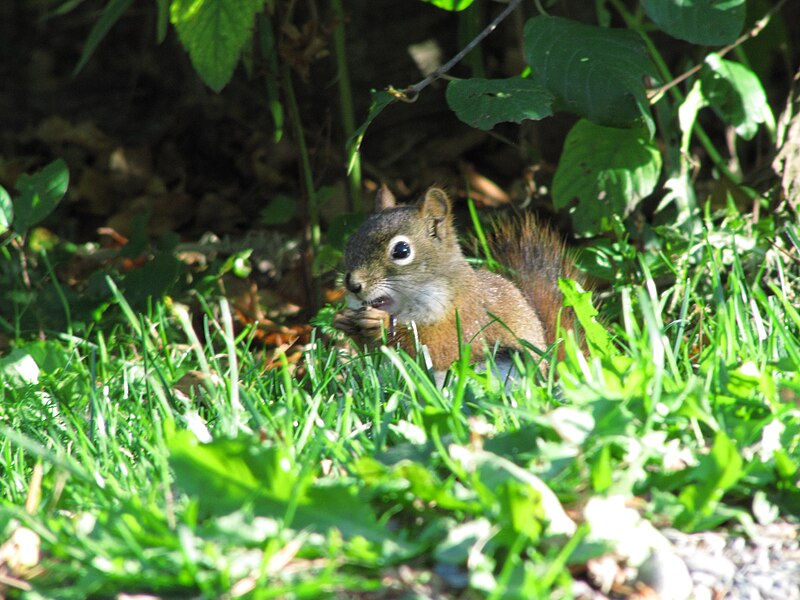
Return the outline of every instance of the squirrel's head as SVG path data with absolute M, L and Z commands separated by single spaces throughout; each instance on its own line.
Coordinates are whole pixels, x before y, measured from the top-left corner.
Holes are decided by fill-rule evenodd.
M 413 321 L 420 323 L 437 321 L 442 318 L 451 300 L 459 274 L 468 266 L 463 258 L 452 222 L 452 209 L 450 200 L 445 192 L 438 188 L 430 188 L 416 205 L 397 206 L 393 194 L 384 185 L 376 195 L 376 210 L 349 239 L 345 254 L 346 275 L 345 282 L 351 306 L 371 306 L 389 312 L 401 323 Z

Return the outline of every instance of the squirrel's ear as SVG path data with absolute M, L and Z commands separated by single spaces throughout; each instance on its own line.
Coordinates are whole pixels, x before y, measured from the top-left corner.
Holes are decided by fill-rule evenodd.
M 434 187 L 428 189 L 419 206 L 420 214 L 431 217 L 436 221 L 441 221 L 448 217 L 451 211 L 451 203 L 449 198 L 444 190 Z
M 375 202 L 375 212 L 378 212 L 395 207 L 396 203 L 395 197 L 384 182 L 376 193 Z
M 446 193 L 440 188 L 433 187 L 428 189 L 424 197 L 419 204 L 419 211 L 421 216 L 425 219 L 429 219 L 429 235 L 434 238 L 443 238 L 443 233 L 439 225 L 450 223 L 451 205 L 450 200 Z

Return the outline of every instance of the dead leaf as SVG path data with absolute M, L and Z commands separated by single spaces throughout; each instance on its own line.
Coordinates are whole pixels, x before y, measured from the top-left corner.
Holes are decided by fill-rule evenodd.
M 280 54 L 300 76 L 304 81 L 308 81 L 310 65 L 316 61 L 329 55 L 330 53 L 327 47 L 329 33 L 318 20 L 309 20 L 299 28 L 291 23 L 284 23 L 281 27 L 281 38 L 279 42 L 279 50 Z
M 19 526 L 13 530 L 7 541 L 0 546 L 0 567 L 4 567 L 14 576 L 24 575 L 39 564 L 41 540 L 38 534 L 29 528 Z
M 196 396 L 200 390 L 202 385 L 204 390 L 208 382 L 214 387 L 220 387 L 223 383 L 222 378 L 215 372 L 206 373 L 198 370 L 190 370 L 177 381 L 174 385 L 175 389 L 182 393 L 188 397 Z
M 112 138 L 99 129 L 93 122 L 85 121 L 78 124 L 74 124 L 59 116 L 51 116 L 41 121 L 35 131 L 35 137 L 51 147 L 67 144 L 75 145 L 91 152 L 95 155 L 105 154 L 111 151 L 114 145 Z
M 497 184 L 485 176 L 477 172 L 472 165 L 466 164 L 463 167 L 463 172 L 468 182 L 469 193 L 478 206 L 495 208 L 508 205 L 511 200 L 508 194 Z
M 149 147 L 143 146 L 130 147 L 118 146 L 110 154 L 108 160 L 109 179 L 114 189 L 127 195 L 133 195 L 138 194 L 145 190 L 153 174 L 152 158 Z

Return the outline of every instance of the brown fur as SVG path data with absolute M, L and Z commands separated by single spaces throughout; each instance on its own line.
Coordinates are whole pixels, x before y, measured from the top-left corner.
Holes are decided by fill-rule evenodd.
M 541 318 L 547 342 L 552 343 L 558 338 L 558 325 L 565 331 L 574 330 L 575 315 L 571 308 L 562 308 L 563 298 L 557 282 L 559 278 L 573 279 L 586 286 L 585 275 L 575 265 L 572 256 L 559 236 L 550 228 L 542 225 L 532 213 L 526 213 L 517 217 L 500 219 L 495 222 L 488 238 L 493 258 L 508 269 L 509 276 Z
M 443 320 L 435 323 L 417 325 L 416 334 L 420 345 L 427 345 L 433 368 L 438 371 L 446 370 L 452 362 L 459 358 L 460 348 L 457 323 L 461 328 L 461 341 L 471 347 L 471 358 L 475 360 L 483 357 L 485 349 L 491 350 L 495 345 L 506 349 L 523 350 L 522 339 L 544 350 L 547 343 L 543 333 L 542 325 L 536 313 L 513 284 L 499 275 L 483 270 L 473 270 L 454 299 L 453 308 Z M 417 342 L 414 331 L 410 326 L 399 326 L 391 340 L 411 355 L 415 355 Z

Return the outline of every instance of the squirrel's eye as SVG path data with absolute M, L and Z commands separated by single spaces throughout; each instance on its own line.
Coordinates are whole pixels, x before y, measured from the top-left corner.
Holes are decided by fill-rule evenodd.
M 408 239 L 403 236 L 397 236 L 389 242 L 389 254 L 392 261 L 396 264 L 402 266 L 411 263 L 414 257 L 414 251 Z
M 411 249 L 409 243 L 402 241 L 395 244 L 392 250 L 392 258 L 396 260 L 401 260 L 407 258 L 411 255 Z

